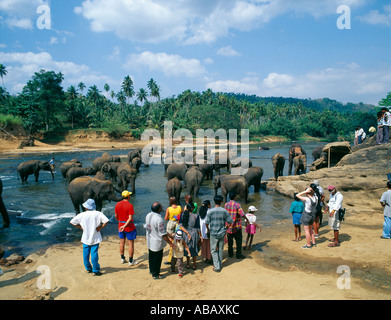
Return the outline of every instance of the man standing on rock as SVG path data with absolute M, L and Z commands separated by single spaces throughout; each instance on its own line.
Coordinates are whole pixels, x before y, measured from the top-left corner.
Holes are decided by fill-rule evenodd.
M 330 184 L 327 188 L 330 193 L 330 198 L 328 203 L 326 206 L 325 212 L 329 213 L 329 225 L 334 232 L 334 237 L 328 240 L 332 242 L 328 247 L 335 247 L 340 246 L 339 237 L 340 222 L 339 217 L 339 210 L 342 209 L 343 195 L 339 192 L 337 192 L 336 187 Z
M 380 200 L 381 205 L 384 207 L 384 218 L 383 231 L 383 235 L 380 237 L 383 239 L 391 239 L 391 181 L 388 181 L 387 184 L 388 190 L 382 194 L 382 196 Z

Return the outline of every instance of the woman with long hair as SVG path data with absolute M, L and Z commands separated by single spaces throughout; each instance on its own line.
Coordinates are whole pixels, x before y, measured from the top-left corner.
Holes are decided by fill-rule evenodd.
M 301 219 L 301 221 L 304 227 L 307 244 L 301 247 L 304 249 L 310 249 L 314 246 L 316 246 L 315 239 L 315 235 L 313 231 L 313 224 L 315 220 L 316 212 L 316 207 L 318 199 L 315 193 L 316 185 L 312 183 L 306 190 L 297 194 L 296 197 L 303 202 L 304 206 L 304 210 Z

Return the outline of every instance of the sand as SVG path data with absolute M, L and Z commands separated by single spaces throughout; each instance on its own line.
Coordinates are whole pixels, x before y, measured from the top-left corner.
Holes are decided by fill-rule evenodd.
M 176 273 L 171 273 L 169 265 L 162 265 L 162 273 L 167 278 L 159 280 L 152 279 L 148 267 L 148 254 L 145 237 L 138 236 L 135 242 L 135 258 L 141 263 L 135 267 L 120 263 L 119 250 L 119 239 L 115 236 L 105 237 L 99 248 L 100 261 L 102 276 L 95 277 L 85 272 L 82 260 L 82 247 L 80 242 L 55 245 L 43 252 L 32 254 L 19 264 L 8 267 L 1 267 L 4 273 L 0 278 L 0 300 L 123 300 L 169 300 L 173 299 L 186 300 L 307 300 L 385 300 L 391 299 L 391 267 L 389 263 L 391 257 L 390 240 L 381 239 L 383 220 L 381 205 L 374 213 L 356 214 L 346 217 L 341 229 L 341 247 L 328 248 L 328 239 L 333 236 L 327 224 L 326 214 L 316 247 L 306 250 L 300 249 L 305 243 L 303 231 L 302 241 L 294 242 L 293 226 L 291 220 L 283 220 L 271 227 L 266 227 L 255 235 L 253 249 L 244 251 L 246 259 L 227 258 L 227 244 L 224 249 L 223 270 L 219 273 L 215 273 L 210 265 L 203 262 L 199 256 L 196 270 L 189 269 L 181 280 Z M 44 152 L 69 151 L 79 146 L 42 146 L 27 148 L 32 152 Z M 181 295 L 174 295 L 167 288 L 181 287 Z M 9 154 L 20 153 L 22 150 L 8 149 Z M 166 246 L 165 256 L 169 253 Z M 36 270 L 47 270 L 41 273 Z M 29 258 L 32 262 L 26 263 Z

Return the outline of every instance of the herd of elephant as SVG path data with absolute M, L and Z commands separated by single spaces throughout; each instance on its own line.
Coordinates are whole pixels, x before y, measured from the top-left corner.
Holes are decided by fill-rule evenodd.
M 119 202 L 123 198 L 116 195 L 129 187 L 132 194 L 136 193 L 136 180 L 139 169 L 143 163 L 147 168 L 149 161 L 144 161 L 143 149 L 137 149 L 129 152 L 126 161 L 121 161 L 120 156 L 113 156 L 106 152 L 93 160 L 92 167 L 83 167 L 81 162 L 76 159 L 62 163 L 60 169 L 62 176 L 68 183 L 67 189 L 76 213 L 80 213 L 81 206 L 88 198 L 95 199 L 97 210 L 101 210 L 103 201 L 107 200 Z M 174 197 L 180 201 L 182 189 L 187 188 L 187 193 L 196 198 L 204 180 L 212 180 L 215 196 L 220 188 L 225 202 L 229 193 L 233 190 L 246 204 L 248 200 L 249 188 L 254 185 L 254 192 L 259 192 L 261 188 L 261 181 L 263 174 L 263 168 L 253 166 L 252 161 L 248 158 L 248 168 L 243 175 L 221 174 L 221 168 L 225 167 L 228 173 L 235 167 L 240 167 L 241 158 L 231 151 L 225 154 L 219 153 L 213 156 L 213 161 L 208 161 L 209 157 L 204 153 L 203 161 L 200 161 L 199 155 L 194 150 L 192 162 L 185 158 L 185 163 L 163 160 L 165 173 L 167 180 L 166 189 L 168 197 Z M 52 168 L 48 161 L 31 160 L 22 163 L 17 167 L 18 176 L 23 182 L 27 181 L 28 176 L 33 174 L 37 182 L 40 170 L 49 171 L 54 179 Z M 289 150 L 289 165 L 288 174 L 290 175 L 294 165 L 294 174 L 306 173 L 306 153 L 299 144 L 293 144 Z M 286 159 L 278 152 L 272 159 L 275 180 L 282 176 Z M 5 222 L 4 213 L 5 208 L 1 196 L 2 188 L 0 188 L 0 208 Z M 164 159 L 164 154 L 160 155 Z M 225 160 L 220 161 L 221 157 Z

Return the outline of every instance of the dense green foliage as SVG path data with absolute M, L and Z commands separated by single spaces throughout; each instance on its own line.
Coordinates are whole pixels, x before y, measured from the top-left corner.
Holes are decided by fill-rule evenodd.
M 187 90 L 175 97 L 161 99 L 159 86 L 152 78 L 147 84 L 147 89 L 142 88 L 135 92 L 133 82 L 130 76 L 126 76 L 118 93 L 110 91 L 110 86 L 106 83 L 103 94 L 95 85 L 88 88 L 81 82 L 64 90 L 62 86 L 63 74 L 42 70 L 35 74 L 18 95 L 10 95 L 4 88 L 0 86 L 0 113 L 19 117 L 29 134 L 71 130 L 92 128 L 101 129 L 116 137 L 130 131 L 137 139 L 146 128 L 153 128 L 163 130 L 164 121 L 172 121 L 174 129 L 184 128 L 189 129 L 194 133 L 196 129 L 250 129 L 250 137 L 270 135 L 284 136 L 295 141 L 304 135 L 334 140 L 340 137 L 349 138 L 359 124 L 366 130 L 371 126 L 376 124 L 375 109 L 363 104 L 343 104 L 331 99 L 313 100 L 304 100 L 289 98 L 264 98 L 243 95 L 216 93 L 209 89 L 201 93 Z

